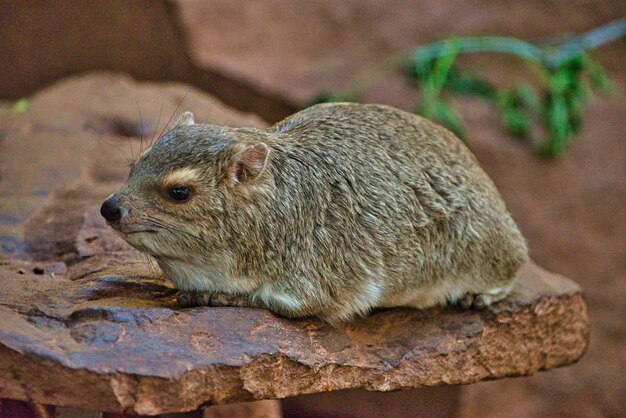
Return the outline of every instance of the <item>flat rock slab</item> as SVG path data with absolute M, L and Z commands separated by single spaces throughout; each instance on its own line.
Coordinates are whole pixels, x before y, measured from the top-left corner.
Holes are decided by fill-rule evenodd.
M 512 297 L 484 311 L 462 311 L 452 308 L 425 310 L 397 309 L 376 311 L 367 317 L 335 328 L 316 319 L 287 320 L 264 310 L 232 308 L 176 308 L 173 288 L 161 278 L 157 268 L 113 234 L 98 215 L 98 204 L 125 179 L 124 157 L 116 149 L 134 147 L 134 153 L 159 130 L 182 100 L 180 108 L 206 114 L 210 122 L 263 126 L 260 120 L 227 109 L 213 99 L 179 85 L 141 85 L 123 76 L 100 74 L 65 81 L 33 96 L 28 112 L 18 115 L 0 114 L 0 240 L 0 397 L 116 412 L 148 414 L 193 410 L 212 404 L 275 398 L 350 388 L 387 391 L 403 388 L 472 383 L 480 380 L 525 375 L 573 363 L 585 353 L 589 333 L 585 302 L 576 283 L 528 263 L 522 270 Z

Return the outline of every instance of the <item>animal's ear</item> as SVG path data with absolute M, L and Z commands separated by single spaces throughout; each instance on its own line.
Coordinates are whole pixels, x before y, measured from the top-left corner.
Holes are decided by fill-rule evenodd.
M 230 185 L 235 186 L 249 182 L 257 178 L 263 171 L 266 165 L 269 153 L 269 148 L 265 143 L 261 143 L 254 145 L 245 147 L 244 149 L 235 153 L 227 164 L 226 171 L 226 180 Z
M 172 127 L 189 126 L 195 124 L 194 120 L 194 116 L 192 112 L 188 111 L 186 111 L 180 115 Z

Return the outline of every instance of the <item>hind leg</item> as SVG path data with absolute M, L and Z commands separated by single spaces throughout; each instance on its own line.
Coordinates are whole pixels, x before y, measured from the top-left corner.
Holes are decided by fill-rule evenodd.
M 484 292 L 476 293 L 468 292 L 457 301 L 457 305 L 463 309 L 468 309 L 473 308 L 479 310 L 484 309 L 492 304 L 505 298 L 510 292 L 512 288 L 512 284 L 508 286 L 492 288 Z

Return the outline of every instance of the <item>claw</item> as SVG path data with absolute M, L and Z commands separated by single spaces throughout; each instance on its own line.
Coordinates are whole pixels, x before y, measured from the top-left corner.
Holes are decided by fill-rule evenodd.
M 176 300 L 178 305 L 183 308 L 187 308 L 192 306 L 191 302 L 192 302 L 191 296 L 188 292 L 179 291 L 176 295 Z
M 486 308 L 489 304 L 484 295 L 479 294 L 475 296 L 473 302 L 472 306 L 476 309 L 478 310 L 482 310 Z
M 472 308 L 478 310 L 484 310 L 493 303 L 505 297 L 497 298 L 492 295 L 488 293 L 467 293 L 456 302 L 459 307 L 465 310 Z
M 210 306 L 211 303 L 212 293 L 208 292 L 197 292 L 179 291 L 176 296 L 177 303 L 180 307 L 185 308 L 204 306 Z
M 472 306 L 474 298 L 474 295 L 467 293 L 460 299 L 456 302 L 461 309 L 466 310 L 470 309 Z

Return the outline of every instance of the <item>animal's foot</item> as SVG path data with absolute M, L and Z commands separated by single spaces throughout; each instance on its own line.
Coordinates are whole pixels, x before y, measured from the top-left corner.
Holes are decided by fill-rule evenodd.
M 474 293 L 468 292 L 456 302 L 458 306 L 466 310 L 472 308 L 479 310 L 483 310 L 494 303 L 503 299 L 509 294 L 511 287 L 508 287 L 491 289 L 482 293 Z
M 201 292 L 179 291 L 176 297 L 178 305 L 184 308 L 206 306 L 219 307 L 223 306 L 246 307 L 250 306 L 250 302 L 248 296 L 238 295 L 229 295 L 224 293 L 208 292 Z
M 209 306 L 214 292 L 196 292 L 182 291 L 182 290 L 177 293 L 176 297 L 177 303 L 180 307 L 186 308 L 204 306 Z
M 223 293 L 214 293 L 211 298 L 210 306 L 217 307 L 223 306 L 246 307 L 250 307 L 251 303 L 248 296 L 242 295 L 231 295 Z

